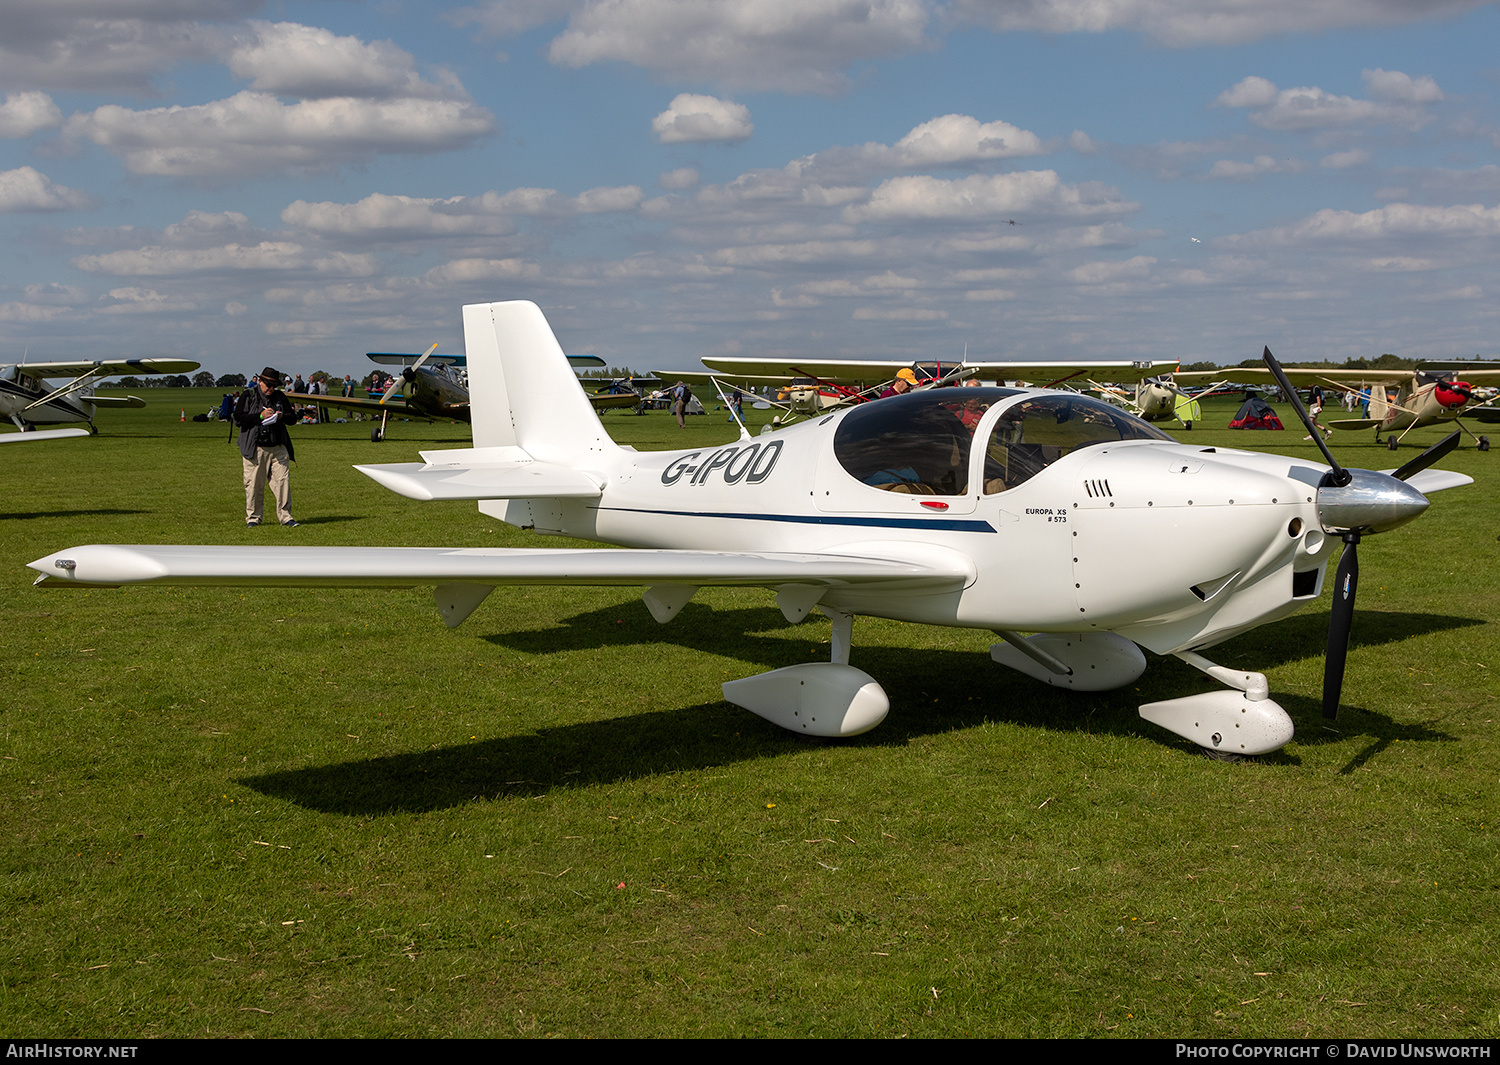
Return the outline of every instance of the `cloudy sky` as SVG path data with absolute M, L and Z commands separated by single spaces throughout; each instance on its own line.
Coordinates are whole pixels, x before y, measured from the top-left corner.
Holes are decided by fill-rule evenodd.
M 641 370 L 693 366 L 700 355 L 998 358 L 1152 357 L 1237 362 L 1268 344 L 1286 359 L 1495 354 L 1500 239 L 1500 10 L 1485 0 L 478 0 L 465 4 L 318 0 L 6 0 L 0 11 L 0 361 L 150 354 L 197 358 L 213 371 L 367 371 L 364 350 L 461 350 L 461 304 L 524 297 L 542 305 L 567 349 Z

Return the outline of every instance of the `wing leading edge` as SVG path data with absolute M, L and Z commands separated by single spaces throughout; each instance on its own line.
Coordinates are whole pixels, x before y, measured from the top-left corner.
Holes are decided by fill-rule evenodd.
M 536 549 L 320 547 L 243 547 L 187 545 L 88 545 L 62 550 L 29 563 L 40 575 L 34 584 L 45 587 L 115 587 L 126 584 L 298 586 L 309 587 L 396 587 L 435 586 L 437 602 L 449 627 L 457 625 L 498 585 L 645 586 L 648 604 L 659 621 L 672 617 L 700 586 L 762 586 L 775 588 L 790 599 L 783 611 L 806 598 L 797 619 L 814 605 L 824 589 L 848 585 L 875 586 L 897 594 L 929 594 L 960 589 L 975 579 L 972 561 L 956 553 L 933 551 L 931 560 L 918 561 L 874 554 L 763 553 L 633 549 Z

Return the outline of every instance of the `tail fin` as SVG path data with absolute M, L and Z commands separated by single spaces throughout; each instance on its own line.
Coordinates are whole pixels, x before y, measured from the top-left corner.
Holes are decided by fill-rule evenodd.
M 537 461 L 569 465 L 590 454 L 606 453 L 617 449 L 591 406 L 541 310 L 532 302 L 516 301 L 464 306 L 463 311 L 474 447 L 518 446 Z

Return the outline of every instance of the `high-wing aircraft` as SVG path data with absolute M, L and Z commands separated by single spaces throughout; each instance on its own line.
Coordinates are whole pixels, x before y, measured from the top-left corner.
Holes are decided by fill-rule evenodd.
M 384 441 L 388 418 L 393 414 L 432 421 L 440 418 L 458 422 L 470 422 L 470 395 L 466 379 L 459 374 L 466 369 L 467 357 L 456 355 L 434 355 L 436 344 L 426 354 L 366 353 L 371 362 L 404 367 L 392 379 L 382 398 L 348 397 L 288 393 L 289 398 L 302 403 L 379 414 L 381 423 L 371 430 L 371 442 Z M 614 391 L 599 390 L 586 393 L 595 410 L 639 405 L 637 393 L 624 394 Z M 567 356 L 569 364 L 575 366 L 603 366 L 605 361 L 595 356 Z
M 1489 451 L 1488 437 L 1476 436 L 1459 420 L 1471 398 L 1475 384 L 1500 383 L 1500 369 L 1463 370 L 1464 380 L 1458 379 L 1459 371 L 1434 369 L 1400 370 L 1284 369 L 1287 380 L 1295 387 L 1308 388 L 1317 386 L 1336 391 L 1353 391 L 1369 398 L 1368 418 L 1324 420 L 1329 427 L 1340 430 L 1374 429 L 1377 443 L 1382 434 L 1388 434 L 1387 447 L 1395 451 L 1410 430 L 1437 424 L 1452 423 L 1475 440 L 1478 450 Z M 1239 368 L 1179 373 L 1173 379 L 1179 383 L 1199 381 L 1271 382 L 1272 376 L 1266 368 Z M 1393 402 L 1387 395 L 1387 387 L 1399 389 Z
M 379 416 L 381 422 L 371 430 L 372 443 L 384 440 L 388 417 L 392 415 L 433 421 L 440 418 L 460 422 L 470 422 L 469 390 L 453 371 L 466 365 L 465 356 L 434 355 L 436 344 L 424 354 L 367 353 L 367 357 L 376 364 L 402 366 L 381 398 L 330 396 L 288 392 L 288 397 L 297 403 L 359 411 Z
M 1201 653 L 1238 633 L 1287 616 L 1319 596 L 1335 545 L 1344 542 L 1328 655 L 1325 712 L 1336 711 L 1354 599 L 1358 540 L 1409 522 L 1429 506 L 1423 492 L 1471 482 L 1470 478 L 1429 468 L 1456 436 L 1390 474 L 1323 464 L 1242 450 L 1182 445 L 1149 424 L 1096 399 L 1068 392 L 1004 387 L 926 390 L 839 410 L 786 429 L 717 446 L 645 453 L 617 445 L 586 401 L 543 314 L 531 303 L 510 301 L 463 308 L 474 416 L 474 448 L 423 452 L 424 462 L 356 467 L 383 485 L 414 500 L 479 500 L 479 511 L 525 529 L 627 545 L 593 550 L 92 545 L 58 551 L 30 563 L 42 586 L 135 584 L 433 587 L 446 625 L 458 626 L 501 584 L 638 585 L 655 620 L 668 623 L 704 585 L 767 587 L 791 623 L 818 609 L 832 622 L 831 661 L 797 664 L 723 684 L 724 698 L 796 733 L 849 737 L 874 727 L 888 714 L 888 698 L 876 678 L 849 663 L 857 615 L 996 631 L 991 657 L 1046 684 L 1088 692 L 1129 686 L 1147 667 L 1142 648 L 1188 662 L 1228 688 L 1146 704 L 1140 715 L 1223 757 L 1274 751 L 1292 738 L 1293 726 L 1262 674 L 1215 665 Z M 1146 580 L 1132 561 L 1166 554 L 1172 565 Z
M 30 363 L 0 366 L 0 415 L 7 417 L 24 433 L 39 425 L 79 422 L 88 423 L 88 432 L 97 432 L 92 423 L 98 409 L 105 407 L 145 407 L 145 401 L 135 396 L 107 397 L 94 395 L 93 382 L 108 376 L 143 374 L 182 374 L 198 369 L 199 363 L 186 360 L 158 358 L 139 359 L 88 360 Z M 47 378 L 70 377 L 67 383 L 54 387 L 47 385 Z

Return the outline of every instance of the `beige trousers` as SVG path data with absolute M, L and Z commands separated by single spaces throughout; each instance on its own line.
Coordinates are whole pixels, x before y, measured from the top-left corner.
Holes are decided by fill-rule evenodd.
M 269 448 L 257 448 L 255 462 L 242 458 L 246 504 L 246 522 L 258 522 L 262 521 L 263 499 L 268 481 L 276 503 L 276 514 L 278 522 L 285 523 L 293 519 L 290 511 L 289 460 L 286 446 L 278 446 Z

